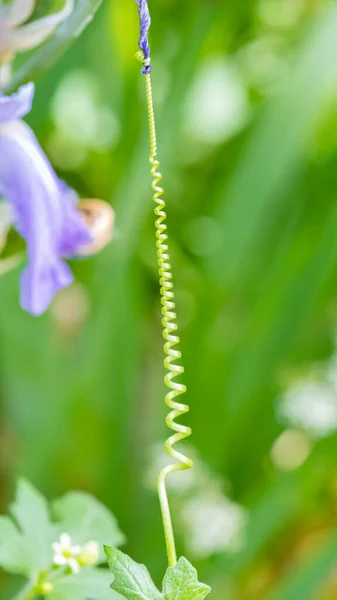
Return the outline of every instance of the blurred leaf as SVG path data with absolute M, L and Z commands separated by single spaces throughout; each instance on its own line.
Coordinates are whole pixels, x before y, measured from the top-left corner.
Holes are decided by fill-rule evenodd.
M 36 572 L 49 567 L 52 559 L 52 550 L 51 546 L 54 540 L 56 531 L 50 520 L 47 501 L 29 482 L 24 479 L 19 479 L 17 486 L 15 501 L 10 507 L 10 511 L 21 530 L 29 553 L 30 561 L 30 568 L 31 572 Z
M 154 584 L 148 571 L 145 565 L 139 564 L 132 560 L 129 556 L 114 548 L 105 546 L 105 552 L 111 570 L 114 576 L 114 580 L 110 587 L 114 590 L 129 600 L 162 600 L 162 595 Z
M 196 569 L 188 562 L 186 558 L 181 557 L 175 566 L 167 569 L 163 582 L 163 592 L 165 600 L 202 600 L 209 594 L 211 590 L 209 586 L 199 582 Z
M 54 501 L 52 506 L 60 531 L 69 533 L 74 539 L 77 544 L 84 544 L 90 541 L 97 541 L 100 545 L 101 559 L 104 560 L 103 544 L 111 544 L 118 546 L 124 543 L 125 539 L 118 526 L 116 519 L 106 507 L 90 495 L 83 492 L 70 492 L 61 498 Z
M 0 565 L 6 572 L 17 574 L 26 574 L 30 572 L 31 566 L 30 550 L 27 546 L 26 542 L 23 536 L 21 535 L 10 517 L 6 516 L 0 516 Z
M 116 599 L 119 595 L 113 593 L 110 588 L 111 580 L 111 574 L 108 570 L 98 569 L 91 569 L 85 568 L 75 575 L 69 575 L 58 580 L 55 584 L 53 593 L 49 596 L 50 600 L 110 600 Z
M 21 591 L 13 598 L 10 600 L 27 600 L 27 595 L 29 598 L 28 594 L 31 593 L 31 586 L 29 585 L 21 589 Z
M 51 600 L 86 600 L 86 597 L 83 595 L 81 590 L 76 590 L 70 589 L 69 591 L 67 590 L 58 592 L 54 592 L 50 595 L 47 597 Z
M 92 20 L 103 0 L 77 0 L 73 13 L 67 20 L 58 27 L 50 39 L 29 58 L 14 74 L 9 85 L 6 89 L 7 94 L 12 92 L 25 83 L 34 80 L 44 72 L 50 69 L 53 64 L 59 59 L 71 44 L 82 32 Z
M 0 563 L 6 571 L 17 573 L 34 574 L 49 567 L 52 561 L 52 544 L 56 535 L 56 529 L 50 520 L 47 501 L 33 486 L 24 479 L 19 479 L 17 486 L 15 501 L 10 507 L 10 512 L 19 528 L 19 530 L 10 517 L 0 516 L 0 536 L 1 540 L 0 553 Z

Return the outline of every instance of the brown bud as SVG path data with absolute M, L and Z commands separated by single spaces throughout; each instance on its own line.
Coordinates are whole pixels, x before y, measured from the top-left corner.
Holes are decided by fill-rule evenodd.
M 109 204 L 101 200 L 87 199 L 79 202 L 78 209 L 89 228 L 93 237 L 93 243 L 81 247 L 78 253 L 81 256 L 89 256 L 97 253 L 103 249 L 112 240 L 115 221 L 115 213 Z

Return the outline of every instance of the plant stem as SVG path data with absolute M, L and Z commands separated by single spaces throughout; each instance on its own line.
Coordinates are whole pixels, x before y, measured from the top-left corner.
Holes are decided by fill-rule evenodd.
M 166 474 L 162 471 L 159 475 L 158 480 L 158 492 L 161 509 L 167 553 L 168 559 L 168 564 L 170 568 L 176 565 L 177 559 L 173 527 L 170 509 L 169 505 L 167 492 L 165 484 L 165 478 Z

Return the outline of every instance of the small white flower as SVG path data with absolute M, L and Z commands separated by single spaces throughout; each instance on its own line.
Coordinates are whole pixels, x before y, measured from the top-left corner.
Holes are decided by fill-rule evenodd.
M 80 566 L 78 561 L 78 557 L 82 550 L 81 546 L 77 545 L 72 545 L 72 541 L 70 535 L 66 533 L 62 533 L 60 537 L 60 542 L 52 544 L 52 547 L 54 551 L 54 556 L 53 561 L 54 565 L 62 566 L 66 566 L 70 568 L 73 573 L 78 573 L 80 569 Z
M 28 23 L 27 22 L 33 14 L 38 0 L 13 0 L 9 2 L 4 2 L 0 0 L 0 63 L 9 59 L 17 52 L 25 51 L 34 48 L 40 44 L 53 32 L 57 25 L 69 17 L 73 9 L 74 4 L 74 0 L 64 0 L 63 8 L 57 12 Z

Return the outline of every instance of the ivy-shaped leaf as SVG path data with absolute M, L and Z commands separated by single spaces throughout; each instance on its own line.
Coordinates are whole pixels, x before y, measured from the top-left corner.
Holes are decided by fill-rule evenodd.
M 210 592 L 210 587 L 207 585 L 199 582 L 196 569 L 190 564 L 186 558 L 181 557 L 175 566 L 167 569 L 163 582 L 163 592 L 165 600 L 203 600 Z
M 184 557 L 180 558 L 176 565 L 167 569 L 163 582 L 163 591 L 162 593 L 156 588 L 145 566 L 134 562 L 131 558 L 120 551 L 110 547 L 105 547 L 105 551 L 108 562 L 115 579 L 111 585 L 111 588 L 121 594 L 128 600 L 202 600 L 208 595 L 211 590 L 209 586 L 199 582 L 196 569 Z
M 111 570 L 113 572 L 114 578 L 111 588 L 123 596 L 128 600 L 162 600 L 162 595 L 154 584 L 148 571 L 144 565 L 134 562 L 129 556 L 114 548 L 105 546 L 104 550 Z
M 81 492 L 71 492 L 54 502 L 51 512 L 47 501 L 26 479 L 19 479 L 17 486 L 15 500 L 9 508 L 10 516 L 0 516 L 0 566 L 7 572 L 28 576 L 31 581 L 36 581 L 41 574 L 50 572 L 53 564 L 53 543 L 59 541 L 60 533 L 69 533 L 73 544 L 79 544 L 84 548 L 90 542 L 96 542 L 100 548 L 104 542 L 112 540 L 116 544 L 122 543 L 124 538 L 114 517 L 107 508 L 88 494 Z M 112 595 L 109 585 L 111 578 L 109 572 L 87 565 L 82 567 L 79 574 L 70 575 L 63 572 L 53 574 L 53 600 L 100 600 L 104 600 L 108 594 Z M 105 557 L 102 548 L 102 555 L 99 560 L 103 561 Z M 27 589 L 32 589 L 30 583 Z M 24 598 L 28 595 L 22 592 Z
M 52 560 L 52 544 L 56 535 L 56 529 L 50 520 L 47 502 L 39 492 L 24 479 L 20 479 L 17 484 L 16 499 L 9 509 L 13 519 L 7 516 L 0 516 L 0 565 L 7 571 L 12 573 L 33 574 L 48 567 Z
M 29 573 L 31 564 L 29 549 L 23 536 L 18 530 L 11 518 L 7 516 L 0 516 L 0 565 L 6 572 L 17 574 L 24 574 Z
M 10 507 L 9 511 L 21 530 L 28 548 L 30 557 L 30 569 L 32 572 L 42 570 L 46 568 L 50 565 L 52 558 L 52 544 L 57 535 L 56 527 L 52 524 L 47 501 L 40 492 L 35 489 L 27 480 L 22 478 L 18 480 L 15 501 Z

